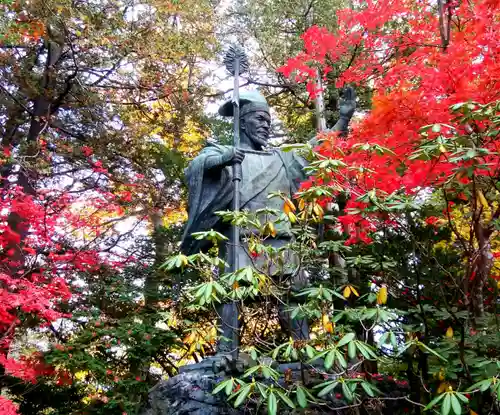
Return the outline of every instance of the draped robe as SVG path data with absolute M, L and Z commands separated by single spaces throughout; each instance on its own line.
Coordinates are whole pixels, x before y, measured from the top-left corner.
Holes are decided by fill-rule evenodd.
M 232 170 L 231 166 L 207 168 L 207 161 L 213 156 L 219 157 L 230 147 L 216 144 L 208 144 L 190 164 L 186 171 L 186 177 L 189 189 L 188 210 L 189 216 L 181 247 L 182 251 L 188 254 L 195 253 L 206 248 L 206 241 L 198 241 L 191 237 L 192 233 L 213 229 L 228 235 L 229 225 L 223 222 L 214 212 L 231 209 L 234 188 Z M 245 158 L 242 164 L 242 181 L 240 185 L 240 209 L 246 209 L 252 212 L 265 207 L 282 210 L 284 202 L 281 198 L 268 199 L 269 192 L 281 191 L 290 198 L 298 189 L 300 184 L 306 177 L 303 170 L 307 163 L 304 159 L 293 152 L 284 152 L 279 149 L 272 149 L 266 151 L 245 150 Z M 291 234 L 287 223 L 276 225 L 277 233 L 275 238 L 267 242 L 277 246 L 290 242 Z M 239 256 L 240 267 L 249 266 L 248 253 L 241 249 Z M 244 231 L 241 237 L 245 237 Z

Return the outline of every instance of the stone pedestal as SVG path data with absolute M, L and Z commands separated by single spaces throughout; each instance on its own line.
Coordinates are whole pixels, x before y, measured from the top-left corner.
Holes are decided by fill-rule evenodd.
M 150 392 L 148 403 L 140 415 L 185 415 L 240 414 L 241 412 L 228 405 L 223 394 L 216 396 L 212 394 L 213 389 L 228 376 L 232 373 L 243 373 L 249 362 L 245 359 L 234 360 L 230 355 L 217 355 L 203 360 L 202 362 L 181 367 L 178 375 L 167 380 L 159 382 Z
M 227 396 L 222 392 L 216 396 L 212 394 L 213 389 L 221 382 L 232 376 L 236 377 L 241 376 L 247 368 L 256 364 L 246 355 L 242 354 L 238 360 L 234 360 L 230 355 L 220 355 L 208 358 L 197 364 L 188 365 L 180 368 L 179 374 L 165 381 L 161 381 L 150 391 L 148 403 L 139 414 L 144 415 L 210 415 L 214 414 L 235 415 L 241 415 L 267 413 L 265 407 L 261 407 L 259 413 L 257 408 L 250 408 L 244 405 L 236 409 L 227 403 Z M 381 379 L 377 386 L 383 391 L 383 396 L 390 397 L 389 401 L 369 400 L 364 401 L 363 406 L 364 413 L 371 415 L 394 415 L 406 413 L 404 396 L 408 394 L 408 386 Z M 299 363 L 292 363 L 278 364 L 275 361 L 272 365 L 281 375 L 277 382 L 286 388 L 288 382 L 302 382 L 309 387 L 315 384 L 323 382 L 324 378 L 312 366 Z M 304 410 L 291 410 L 282 404 L 279 410 L 279 415 L 296 415 L 306 413 L 310 415 L 334 413 L 336 415 L 346 415 L 352 413 L 346 408 L 347 404 L 336 392 L 327 397 L 328 405 L 313 406 Z M 321 364 L 316 367 L 321 368 Z
M 212 395 L 211 391 L 223 378 L 212 373 L 206 373 L 198 371 L 187 372 L 182 373 L 168 380 L 158 383 L 150 392 L 148 405 L 141 414 L 146 415 L 200 415 L 223 414 L 237 414 L 238 412 L 227 405 L 225 401 L 221 397 Z
M 236 409 L 227 404 L 227 396 L 223 393 L 216 396 L 212 394 L 213 389 L 221 382 L 231 376 L 241 376 L 247 368 L 257 364 L 247 355 L 241 353 L 238 359 L 234 360 L 231 355 L 222 355 L 206 358 L 202 362 L 181 367 L 178 375 L 167 380 L 160 382 L 150 391 L 148 403 L 140 415 L 209 415 L 214 414 L 241 415 L 247 412 L 242 408 Z M 300 363 L 281 364 L 273 364 L 276 370 L 283 374 L 287 371 L 287 378 L 296 380 L 303 376 L 303 371 Z M 280 381 L 284 381 L 284 377 Z

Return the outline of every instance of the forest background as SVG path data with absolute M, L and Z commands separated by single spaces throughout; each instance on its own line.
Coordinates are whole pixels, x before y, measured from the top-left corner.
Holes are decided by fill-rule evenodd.
M 500 396 L 498 295 L 500 210 L 498 140 L 500 118 L 499 5 L 496 0 L 446 1 L 243 0 L 238 2 L 138 0 L 1 0 L 0 5 L 0 167 L 2 192 L 0 215 L 0 414 L 133 414 L 144 403 L 149 389 L 160 379 L 175 375 L 181 365 L 213 355 L 218 334 L 212 303 L 236 296 L 244 308 L 243 348 L 253 356 L 266 355 L 283 360 L 325 358 L 324 382 L 311 389 L 294 381 L 284 388 L 248 380 L 257 373 L 274 380 L 275 374 L 260 366 L 224 387 L 235 406 L 263 403 L 271 415 L 283 408 L 316 405 L 334 412 L 323 399 L 329 396 L 354 411 L 399 411 L 403 412 L 498 413 Z M 237 275 L 217 286 L 196 257 L 187 258 L 177 253 L 187 208 L 183 169 L 209 139 L 230 142 L 232 124 L 208 111 L 232 93 L 221 60 L 229 41 L 239 41 L 251 55 L 251 70 L 242 79 L 243 88 L 259 88 L 274 109 L 273 135 L 278 143 L 302 151 L 310 160 L 310 177 L 294 201 L 286 200 L 283 220 L 294 222 L 302 242 L 298 249 L 313 276 L 297 311 L 311 319 L 314 335 L 308 344 L 290 342 L 280 331 L 272 301 L 266 301 L 264 321 L 247 302 L 252 289 L 265 298 L 280 297 L 282 289 L 257 272 Z M 326 133 L 317 149 L 301 145 L 317 133 L 318 73 L 321 78 L 327 128 L 336 124 L 341 89 L 348 84 L 356 86 L 358 113 L 348 138 Z M 277 256 L 255 241 L 255 255 Z M 263 238 L 272 234 L 272 223 L 261 224 Z M 322 225 L 321 239 L 312 229 Z M 394 388 L 404 392 L 394 398 Z

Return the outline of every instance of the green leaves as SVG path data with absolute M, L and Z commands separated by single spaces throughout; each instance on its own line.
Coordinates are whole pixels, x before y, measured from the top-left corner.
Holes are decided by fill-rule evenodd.
M 321 170 L 331 170 L 329 171 L 340 169 L 338 168 L 346 167 L 346 164 L 340 160 L 336 159 L 332 159 L 328 158 L 329 159 L 323 159 L 313 162 L 308 166 L 304 168 L 304 171 L 308 173 L 308 174 L 312 174 L 316 173 Z
M 307 400 L 306 393 L 302 387 L 301 386 L 297 386 L 296 393 L 297 402 L 301 408 L 306 408 L 307 406 Z
M 227 380 L 222 382 L 216 386 L 212 392 L 213 396 L 224 390 L 225 394 L 228 396 L 232 393 L 233 388 L 235 384 L 235 380 L 231 376 L 231 378 Z
M 380 144 L 373 143 L 375 144 L 363 143 L 357 143 L 352 146 L 353 151 L 362 151 L 370 153 L 374 153 L 380 156 L 383 155 L 395 155 L 394 151 L 388 148 L 378 145 Z
M 182 254 L 178 254 L 168 259 L 165 263 L 160 266 L 160 270 L 161 269 L 163 268 L 167 270 L 171 270 L 175 268 L 180 268 L 188 265 L 189 262 L 188 257 Z
M 359 384 L 368 397 L 375 397 L 377 394 L 382 394 L 376 387 L 363 379 L 359 378 L 343 378 L 341 377 L 334 380 L 329 380 L 313 387 L 319 391 L 316 395 L 320 398 L 324 398 L 335 391 L 339 386 L 343 396 L 348 403 L 352 402 L 360 396 L 356 391 Z
M 391 330 L 384 333 L 383 333 L 378 342 L 380 346 L 382 346 L 387 343 L 389 343 L 394 349 L 398 349 L 398 344 L 396 334 Z
M 431 354 L 443 361 L 447 363 L 447 359 L 435 350 L 430 348 L 430 347 L 414 338 L 413 338 L 404 344 L 398 355 L 400 355 L 410 348 L 411 346 L 415 346 L 419 348 L 419 349 L 423 351 Z
M 200 284 L 191 290 L 193 293 L 194 291 L 195 301 L 198 305 L 203 306 L 206 304 L 209 304 L 213 302 L 220 303 L 221 301 L 218 296 L 219 295 L 223 297 L 227 295 L 227 293 L 223 286 L 217 281 L 211 281 L 204 283 Z
M 352 402 L 354 398 L 354 396 L 353 391 L 348 383 L 344 381 L 343 383 L 342 381 L 342 392 L 344 396 L 348 402 Z M 353 387 L 352 389 L 355 389 L 355 384 L 353 383 L 350 384 L 354 386 Z
M 450 411 L 451 407 L 451 395 L 448 393 L 446 393 L 441 407 L 441 415 L 448 415 Z
M 470 386 L 467 390 L 474 393 L 478 391 L 481 392 L 485 392 L 489 389 L 491 389 L 491 393 L 495 395 L 499 401 L 500 399 L 500 375 L 493 376 L 494 377 L 482 380 Z M 500 369 L 500 362 L 497 362 L 498 369 Z
M 324 397 L 333 391 L 339 384 L 339 382 L 335 380 L 326 382 L 323 383 L 315 386 L 314 389 L 321 388 L 319 392 L 318 393 L 318 397 L 324 398 L 322 397 Z
M 278 404 L 277 402 L 276 395 L 271 391 L 269 394 L 267 403 L 268 407 L 268 415 L 275 415 L 277 414 Z
M 197 265 L 198 267 L 207 266 L 212 266 L 216 267 L 221 268 L 227 267 L 227 263 L 222 259 L 216 256 L 210 256 L 204 253 L 200 252 L 189 256 L 185 256 L 184 254 L 180 253 L 171 257 L 164 263 L 158 268 L 163 269 L 169 271 L 178 268 L 193 267 Z
M 235 408 L 241 405 L 245 400 L 250 393 L 252 389 L 252 385 L 251 384 L 243 386 L 235 395 L 236 399 L 234 405 Z
M 341 347 L 347 344 L 352 341 L 355 337 L 355 333 L 346 333 L 342 338 L 337 344 L 337 347 Z
M 449 415 L 450 413 L 456 415 L 462 415 L 462 406 L 461 402 L 467 404 L 469 399 L 462 393 L 450 390 L 433 399 L 423 410 L 428 410 L 434 408 L 437 404 L 441 403 L 440 411 L 442 415 Z
M 295 409 L 296 405 L 290 397 L 290 392 L 282 388 L 256 381 L 252 378 L 252 382 L 248 384 L 241 380 L 232 378 L 223 382 L 216 387 L 212 393 L 216 394 L 224 390 L 227 396 L 235 385 L 238 385 L 235 392 L 232 393 L 229 399 L 235 399 L 234 406 L 235 408 L 241 405 L 252 396 L 266 403 L 269 415 L 274 415 L 278 413 L 279 403 L 282 402 L 291 409 Z M 300 406 L 305 408 L 307 405 L 307 396 L 310 392 L 302 388 L 296 390 L 297 398 Z
M 313 287 L 302 290 L 301 292 L 297 294 L 298 297 L 302 296 L 306 296 L 310 299 L 322 300 L 325 301 L 332 302 L 334 296 L 344 301 L 345 299 L 341 294 L 336 291 L 330 289 L 321 285 L 318 287 Z
M 456 395 L 457 394 L 450 395 L 451 397 L 451 408 L 453 413 L 457 415 L 460 415 L 462 412 L 461 404 L 460 404 L 459 400 Z
M 295 409 L 296 407 L 296 406 L 293 402 L 288 396 L 288 395 L 283 392 L 282 391 L 277 389 L 276 392 L 280 399 L 292 409 Z

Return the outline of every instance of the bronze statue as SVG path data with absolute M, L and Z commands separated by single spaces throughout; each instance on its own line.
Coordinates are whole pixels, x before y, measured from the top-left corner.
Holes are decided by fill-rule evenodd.
M 213 229 L 229 236 L 230 228 L 215 212 L 230 209 L 234 197 L 233 166 L 241 164 L 241 181 L 239 191 L 239 208 L 254 212 L 259 209 L 270 208 L 283 211 L 284 200 L 277 198 L 267 198 L 270 192 L 282 192 L 290 199 L 298 189 L 300 184 L 306 177 L 303 168 L 308 164 L 301 156 L 294 152 L 284 152 L 278 148 L 268 147 L 271 129 L 271 118 L 268 104 L 260 93 L 254 92 L 242 92 L 239 98 L 240 143 L 238 148 L 226 145 L 208 144 L 190 164 L 186 171 L 186 177 L 189 190 L 188 208 L 189 216 L 181 247 L 184 253 L 191 254 L 205 249 L 204 242 L 190 237 L 192 233 Z M 231 340 L 223 346 L 225 352 L 238 349 L 238 317 L 236 305 L 228 304 L 222 311 L 222 325 L 224 336 Z M 355 93 L 353 88 L 347 87 L 340 108 L 340 119 L 331 130 L 345 132 L 355 109 Z M 224 253 L 229 264 L 237 263 L 239 268 L 253 265 L 253 259 L 248 251 L 246 242 L 249 230 L 242 232 L 236 245 L 236 259 L 231 249 Z M 283 308 L 280 313 L 280 323 L 294 338 L 301 339 L 309 338 L 308 327 L 305 321 L 290 321 Z M 276 236 L 264 242 L 278 248 L 289 243 L 292 237 L 290 225 L 282 222 L 276 225 Z M 219 113 L 224 116 L 233 116 L 233 103 L 231 99 L 221 106 Z M 282 273 L 293 272 L 285 268 Z

